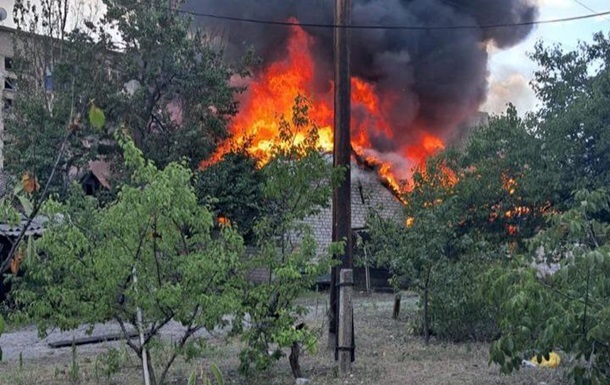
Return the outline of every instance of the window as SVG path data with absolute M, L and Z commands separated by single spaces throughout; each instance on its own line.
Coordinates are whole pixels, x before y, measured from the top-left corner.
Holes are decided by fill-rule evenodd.
M 14 85 L 14 81 L 13 79 L 5 78 L 4 84 L 4 88 L 5 90 L 9 90 L 14 91 L 15 89 Z
M 4 66 L 5 70 L 9 70 L 7 71 L 13 70 L 13 59 L 9 57 L 4 57 Z

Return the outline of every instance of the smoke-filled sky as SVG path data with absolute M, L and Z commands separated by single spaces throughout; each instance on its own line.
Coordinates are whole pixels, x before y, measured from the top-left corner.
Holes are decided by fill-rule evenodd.
M 455 132 L 454 128 L 477 111 L 486 99 L 488 86 L 488 44 L 500 48 L 509 48 L 525 39 L 534 28 L 527 26 L 513 28 L 445 30 L 352 30 L 352 71 L 355 76 L 374 83 L 382 97 L 382 104 L 391 106 L 384 111 L 394 132 L 393 139 L 371 133 L 378 151 L 392 150 L 389 145 L 402 145 L 396 139 L 412 142 L 411 136 L 424 131 L 443 137 Z M 535 21 L 538 16 L 538 6 L 533 0 L 353 0 L 353 25 L 407 25 L 416 27 L 509 24 Z M 304 23 L 333 24 L 334 0 L 263 0 L 246 2 L 242 0 L 189 0 L 186 8 L 193 11 L 264 20 L 286 20 L 292 16 Z M 229 25 L 224 21 L 201 19 L 201 23 L 218 29 L 228 41 L 228 53 L 237 56 L 250 46 L 269 63 L 286 55 L 291 29 L 282 26 L 242 23 Z M 328 28 L 305 27 L 306 31 L 315 39 L 314 49 L 319 77 L 317 85 L 320 92 L 328 91 L 332 77 L 333 30 Z
M 610 28 L 610 18 L 600 18 L 573 22 L 538 26 L 530 34 L 526 40 L 512 48 L 500 51 L 495 49 L 490 52 L 489 71 L 489 91 L 486 103 L 482 107 L 485 111 L 498 112 L 503 110 L 507 102 L 512 101 L 522 111 L 534 108 L 536 100 L 528 84 L 537 66 L 527 57 L 526 52 L 531 52 L 536 41 L 542 39 L 548 44 L 560 42 L 567 48 L 572 48 L 576 46 L 578 40 L 590 40 L 593 33 L 602 30 L 608 32 Z M 599 12 L 610 10 L 610 2 L 606 0 L 579 0 L 584 6 L 573 0 L 538 0 L 539 6 L 539 19 L 544 20 L 592 13 L 590 9 Z M 99 6 L 100 0 L 74 0 L 75 5 L 84 9 L 86 13 L 103 12 L 103 6 Z M 0 25 L 13 26 L 10 17 L 14 0 L 0 0 L 0 6 L 8 10 L 9 20 L 2 21 Z M 298 0 L 312 9 L 311 4 L 323 0 Z M 241 0 L 239 4 L 260 4 L 260 1 L 250 0 Z M 481 0 L 480 3 L 496 4 L 496 0 Z M 277 0 L 279 4 L 293 2 L 286 0 Z

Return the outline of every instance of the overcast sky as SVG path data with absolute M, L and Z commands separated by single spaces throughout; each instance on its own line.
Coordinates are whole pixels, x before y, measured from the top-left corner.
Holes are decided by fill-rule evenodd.
M 511 49 L 503 51 L 494 51 L 489 65 L 490 77 L 490 90 L 487 103 L 483 106 L 483 110 L 496 113 L 503 111 L 510 100 L 522 113 L 535 107 L 536 101 L 529 84 L 536 66 L 528 57 L 527 53 L 532 51 L 537 41 L 542 40 L 547 44 L 561 43 L 567 48 L 575 48 L 579 40 L 589 41 L 595 32 L 604 31 L 607 35 L 610 30 L 610 17 L 600 18 L 537 26 L 526 41 Z M 539 20 L 547 20 L 589 14 L 593 11 L 598 12 L 610 11 L 610 0 L 538 0 L 540 4 L 541 15 Z M 83 11 L 86 16 L 100 10 L 90 6 L 100 0 L 73 0 L 76 7 Z M 0 0 L 0 6 L 7 9 L 9 16 L 2 24 L 11 26 L 13 0 Z

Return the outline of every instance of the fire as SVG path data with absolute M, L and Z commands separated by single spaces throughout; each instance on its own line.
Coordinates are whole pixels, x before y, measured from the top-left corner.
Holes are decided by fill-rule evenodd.
M 254 77 L 242 99 L 240 111 L 229 126 L 230 138 L 220 146 L 210 159 L 199 164 L 202 169 L 222 159 L 225 154 L 236 148 L 245 147 L 250 154 L 259 160 L 261 166 L 269 161 L 271 148 L 278 142 L 280 116 L 290 122 L 293 116 L 292 110 L 296 95 L 308 96 L 313 102 L 309 114 L 309 119 L 319 127 L 319 136 L 318 145 L 321 150 L 331 152 L 333 147 L 333 85 L 330 79 L 325 92 L 319 92 L 320 87 L 315 86 L 315 79 L 318 69 L 311 53 L 314 41 L 300 26 L 294 26 L 289 40 L 287 54 L 284 58 L 272 63 Z M 381 95 L 373 84 L 355 77 L 352 80 L 352 109 L 358 113 L 352 113 L 352 147 L 359 160 L 363 160 L 370 166 L 376 169 L 381 179 L 397 194 L 411 186 L 405 181 L 413 173 L 413 168 L 421 166 L 426 158 L 441 151 L 445 146 L 441 139 L 433 135 L 424 133 L 408 145 L 404 145 L 396 152 L 402 160 L 388 160 L 373 149 L 371 133 L 393 140 L 392 126 L 386 118 L 389 114 L 385 113 L 397 99 L 397 95 Z M 305 139 L 297 137 L 296 143 Z

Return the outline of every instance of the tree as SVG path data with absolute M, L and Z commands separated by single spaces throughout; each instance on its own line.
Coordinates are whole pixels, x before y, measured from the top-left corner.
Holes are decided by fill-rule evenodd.
M 544 144 L 539 154 L 548 168 L 538 171 L 557 175 L 552 185 L 548 186 L 558 198 L 558 203 L 566 203 L 565 207 L 571 207 L 570 199 L 573 191 L 583 189 L 594 190 L 600 187 L 607 186 L 610 181 L 610 158 L 607 151 L 610 144 L 609 124 L 610 120 L 610 108 L 608 102 L 608 96 L 610 92 L 610 38 L 598 32 L 590 44 L 581 43 L 577 50 L 565 52 L 560 46 L 546 47 L 539 42 L 532 57 L 541 67 L 535 74 L 533 85 L 538 97 L 542 102 L 542 108 L 534 115 L 529 123 L 532 131 Z
M 610 289 L 608 285 L 610 266 L 610 224 L 605 219 L 610 208 L 610 195 L 604 190 L 580 191 L 574 195 L 575 204 L 572 209 L 552 215 L 549 219 L 550 227 L 532 239 L 530 246 L 531 253 L 519 259 L 519 268 L 501 272 L 495 271 L 489 275 L 490 299 L 501 305 L 500 320 L 503 336 L 490 348 L 491 360 L 501 365 L 504 372 L 509 372 L 520 369 L 522 359 L 528 359 L 533 356 L 547 356 L 552 349 L 559 349 L 575 357 L 572 375 L 576 384 L 605 384 L 610 376 L 610 327 Z M 545 276 L 531 266 L 531 262 L 540 263 L 541 259 L 547 263 L 560 263 L 560 268 L 555 274 Z
M 291 347 L 291 366 L 295 377 L 302 377 L 298 360 L 300 345 L 309 350 L 315 349 L 317 336 L 304 324 L 298 324 L 298 318 L 308 310 L 294 301 L 305 291 L 312 287 L 317 277 L 328 272 L 331 265 L 331 252 L 342 245 L 334 245 L 322 255 L 317 255 L 318 248 L 311 228 L 303 221 L 308 217 L 314 215 L 329 204 L 333 186 L 340 180 L 341 171 L 333 168 L 331 163 L 318 146 L 318 127 L 309 120 L 310 100 L 300 96 L 295 99 L 292 116 L 289 122 L 283 116 L 280 121 L 279 139 L 272 149 L 269 163 L 263 168 L 264 182 L 262 189 L 263 197 L 270 207 L 255 225 L 256 250 L 249 260 L 249 269 L 256 270 L 264 269 L 268 274 L 268 279 L 261 283 L 245 282 L 242 317 L 248 316 L 251 328 L 244 330 L 243 339 L 248 346 L 241 353 L 241 369 L 246 372 L 252 366 L 262 370 L 281 357 L 281 348 Z M 270 357 L 269 349 L 274 349 L 274 354 Z
M 6 127 L 9 140 L 7 144 L 7 169 L 17 176 L 26 170 L 44 183 L 53 165 L 55 152 L 61 142 L 67 126 L 75 121 L 78 128 L 60 162 L 61 177 L 56 180 L 56 192 L 65 193 L 74 174 L 86 169 L 89 159 L 101 158 L 121 168 L 120 151 L 113 139 L 113 133 L 126 121 L 132 138 L 147 159 L 152 159 L 161 168 L 173 161 L 185 159 L 193 169 L 214 150 L 217 141 L 225 137 L 228 118 L 236 112 L 235 93 L 241 90 L 230 85 L 230 79 L 241 67 L 240 62 L 230 68 L 223 60 L 221 51 L 213 42 L 213 38 L 194 28 L 189 18 L 179 12 L 180 2 L 173 2 L 175 7 L 168 7 L 167 0 L 156 0 L 144 6 L 139 0 L 104 0 L 106 15 L 100 20 L 86 20 L 73 31 L 65 22 L 72 2 L 65 0 L 44 0 L 42 9 L 34 3 L 18 1 L 15 7 L 15 17 L 19 30 L 16 34 L 15 68 L 19 87 Z M 92 101 L 107 114 L 103 129 L 94 129 L 82 118 Z M 120 180 L 120 170 L 115 170 L 115 179 Z
M 14 8 L 14 18 L 18 28 L 14 35 L 14 53 L 11 80 L 14 84 L 15 97 L 5 117 L 6 143 L 5 150 L 6 168 L 9 173 L 19 176 L 26 173 L 44 185 L 51 178 L 50 193 L 65 194 L 75 173 L 87 166 L 88 161 L 97 157 L 102 143 L 113 138 L 105 132 L 110 126 L 94 127 L 86 117 L 92 104 L 106 108 L 116 103 L 119 91 L 109 69 L 115 54 L 112 50 L 111 37 L 99 29 L 94 39 L 92 31 L 69 31 L 66 21 L 70 8 L 70 2 L 65 0 L 42 0 L 39 5 L 27 2 L 17 1 Z
M 116 108 L 118 116 L 128 121 L 134 141 L 147 158 L 155 160 L 162 167 L 169 162 L 185 158 L 193 169 L 214 150 L 218 141 L 226 137 L 226 127 L 228 118 L 237 112 L 237 104 L 233 96 L 242 89 L 230 85 L 230 80 L 236 71 L 225 63 L 221 51 L 214 46 L 213 38 L 192 26 L 192 19 L 179 12 L 183 1 L 175 1 L 168 4 L 168 0 L 155 0 L 147 2 L 145 6 L 138 0 L 104 0 L 107 10 L 104 25 L 116 27 L 123 45 L 117 61 L 119 90 L 130 81 L 136 84 L 134 93 Z M 246 72 L 237 72 L 243 76 Z
M 238 150 L 226 155 L 220 162 L 207 167 L 196 175 L 196 185 L 197 193 L 201 203 L 210 205 L 216 215 L 228 219 L 244 238 L 247 243 L 255 243 L 254 226 L 265 215 L 268 208 L 263 192 L 265 173 L 260 168 L 256 159 L 252 158 L 247 152 Z
M 18 283 L 15 297 L 24 317 L 37 323 L 42 334 L 51 326 L 65 330 L 75 328 L 81 324 L 114 321 L 120 325 L 124 336 L 128 335 L 130 326 L 139 332 L 140 339 L 136 342 L 126 338 L 128 344 L 142 361 L 144 378 L 150 378 L 151 384 L 163 384 L 177 354 L 192 354 L 203 346 L 193 336 L 201 329 L 211 329 L 228 324 L 223 317 L 239 310 L 240 259 L 244 253 L 242 239 L 228 227 L 217 233 L 213 229 L 214 218 L 207 208 L 199 205 L 191 183 L 193 175 L 184 163 L 169 163 L 162 172 L 151 162 L 144 159 L 140 150 L 126 136 L 118 136 L 118 142 L 123 149 L 127 167 L 131 174 L 131 184 L 122 186 L 115 202 L 100 208 L 92 198 L 85 197 L 77 186 L 66 203 L 49 202 L 44 212 L 51 218 L 58 218 L 37 244 L 39 257 L 25 260 L 27 273 Z M 171 353 L 166 361 L 156 360 L 151 353 L 159 343 L 159 330 L 171 320 L 179 321 L 184 327 L 181 338 L 172 346 Z
M 370 222 L 371 236 L 376 245 L 376 255 L 379 263 L 390 267 L 395 277 L 407 277 L 410 283 L 420 293 L 423 312 L 422 328 L 426 344 L 430 341 L 430 315 L 428 309 L 430 296 L 434 294 L 432 284 L 434 275 L 441 265 L 457 255 L 460 245 L 459 226 L 460 218 L 455 201 L 451 171 L 446 168 L 444 159 L 439 158 L 428 161 L 425 168 L 417 171 L 413 177 L 413 189 L 403 197 L 407 203 L 407 225 L 399 224 L 373 216 Z
M 548 222 L 542 224 L 531 241 L 529 252 L 516 259 L 514 268 L 501 271 L 492 271 L 489 276 L 489 300 L 499 308 L 500 321 L 503 337 L 491 347 L 491 359 L 508 372 L 519 368 L 522 358 L 546 355 L 553 349 L 560 349 L 577 357 L 572 372 L 576 384 L 605 384 L 610 372 L 608 366 L 608 305 L 607 300 L 608 260 L 607 245 L 609 212 L 606 188 L 609 181 L 608 135 L 610 82 L 608 77 L 609 71 L 610 40 L 601 33 L 595 35 L 592 44 L 581 43 L 576 51 L 566 52 L 559 46 L 548 48 L 539 43 L 532 57 L 541 65 L 535 75 L 534 88 L 543 104 L 541 109 L 529 117 L 527 124 L 533 138 L 539 142 L 541 164 L 531 169 L 532 176 L 548 182 L 539 184 L 539 189 L 552 203 L 552 210 L 547 210 Z M 531 267 L 531 263 L 540 263 L 541 250 L 545 252 L 547 262 L 560 263 L 559 271 L 551 276 L 545 276 Z

